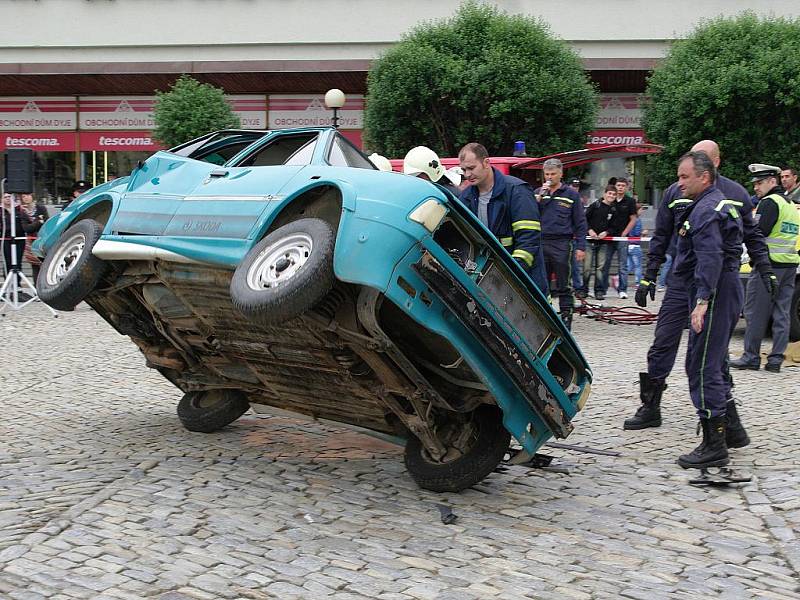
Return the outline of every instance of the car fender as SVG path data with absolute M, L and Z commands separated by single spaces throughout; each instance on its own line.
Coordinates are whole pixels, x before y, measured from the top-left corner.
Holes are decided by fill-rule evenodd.
M 315 188 L 324 186 L 338 188 L 342 204 L 334 255 L 334 272 L 340 280 L 372 287 L 384 291 L 388 286 L 394 266 L 404 257 L 412 246 L 420 241 L 428 232 L 420 225 L 408 219 L 408 213 L 425 200 L 436 195 L 437 191 L 428 185 L 421 189 L 432 190 L 426 195 L 420 195 L 417 202 L 409 202 L 404 199 L 376 199 L 367 194 L 358 194 L 353 184 L 338 178 L 320 177 L 286 194 L 272 210 L 266 212 L 254 227 L 252 239 L 256 241 L 263 238 L 283 212 L 290 208 L 293 203 Z M 412 188 L 419 185 L 414 182 Z
M 46 221 L 38 232 L 38 236 L 32 247 L 32 252 L 39 257 L 44 257 L 49 250 L 55 243 L 63 232 L 79 220 L 85 218 L 87 214 L 91 214 L 93 209 L 104 203 L 110 203 L 111 207 L 109 216 L 104 228 L 104 235 L 109 232 L 120 203 L 121 194 L 117 191 L 109 189 L 104 187 L 94 193 L 90 192 L 79 197 L 63 210 Z

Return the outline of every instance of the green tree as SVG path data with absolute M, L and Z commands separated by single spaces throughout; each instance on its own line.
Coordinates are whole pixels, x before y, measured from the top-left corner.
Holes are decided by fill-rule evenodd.
M 665 186 L 676 179 L 676 160 L 700 139 L 713 139 L 720 145 L 722 157 L 722 174 L 745 184 L 748 163 L 759 162 L 778 165 L 797 165 L 800 155 L 800 21 L 780 18 L 761 19 L 750 12 L 733 18 L 721 18 L 701 23 L 687 39 L 675 42 L 663 62 L 650 77 L 647 88 L 648 102 L 644 109 L 644 127 L 649 139 L 664 146 L 664 153 L 653 158 L 656 182 Z
M 494 155 L 511 155 L 514 140 L 526 140 L 528 154 L 539 155 L 582 147 L 594 123 L 597 107 L 596 91 L 586 76 L 579 57 L 565 42 L 555 39 L 541 20 L 528 17 L 507 15 L 492 7 L 468 2 L 451 19 L 422 25 L 413 30 L 381 57 L 369 72 L 365 122 L 365 146 L 388 156 L 403 156 L 412 146 L 427 145 L 442 156 L 453 156 L 466 142 L 479 141 Z
M 240 127 L 240 120 L 232 111 L 231 107 L 225 99 L 223 90 L 210 85 L 201 83 L 185 74 L 180 76 L 168 92 L 156 91 L 157 97 L 154 111 L 155 129 L 153 133 L 155 138 L 167 147 L 172 147 L 214 130 Z

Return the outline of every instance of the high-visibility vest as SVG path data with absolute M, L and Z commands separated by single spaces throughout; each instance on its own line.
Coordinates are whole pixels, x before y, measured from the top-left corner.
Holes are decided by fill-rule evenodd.
M 777 220 L 772 230 L 766 238 L 771 261 L 788 265 L 795 264 L 800 264 L 800 256 L 797 251 L 800 233 L 800 213 L 793 203 L 788 202 L 785 197 L 779 194 L 771 194 L 762 199 L 772 199 L 778 207 L 779 213 Z

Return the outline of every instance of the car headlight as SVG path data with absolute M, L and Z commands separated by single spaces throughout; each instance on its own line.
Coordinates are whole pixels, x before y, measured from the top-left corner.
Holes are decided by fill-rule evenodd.
M 422 225 L 432 234 L 440 224 L 447 213 L 447 208 L 435 199 L 428 199 L 412 211 L 409 215 L 409 219 Z

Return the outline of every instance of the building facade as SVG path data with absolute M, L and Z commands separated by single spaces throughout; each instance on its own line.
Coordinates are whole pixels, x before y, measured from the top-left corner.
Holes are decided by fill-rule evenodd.
M 326 89 L 342 88 L 349 100 L 340 114 L 345 135 L 360 144 L 367 73 L 373 60 L 419 23 L 451 17 L 461 3 L 456 0 L 387 2 L 358 0 L 315 2 L 296 0 L 233 0 L 211 4 L 203 0 L 86 0 L 20 0 L 5 5 L 6 27 L 0 53 L 0 148 L 29 147 L 37 153 L 37 195 L 56 200 L 67 195 L 74 179 L 86 179 L 91 185 L 128 172 L 131 167 L 158 147 L 151 135 L 155 90 L 166 90 L 182 72 L 224 89 L 244 128 L 276 128 L 330 123 L 330 115 L 322 101 Z M 493 3 L 504 11 L 535 16 L 546 22 L 555 35 L 568 41 L 582 57 L 587 74 L 599 87 L 601 104 L 596 129 L 587 136 L 587 145 L 642 142 L 640 103 L 648 74 L 665 54 L 671 42 L 688 34 L 700 20 L 751 10 L 759 14 L 798 17 L 800 6 L 795 0 L 725 0 L 656 2 L 651 0 L 574 0 L 566 4 L 535 0 L 508 0 Z

